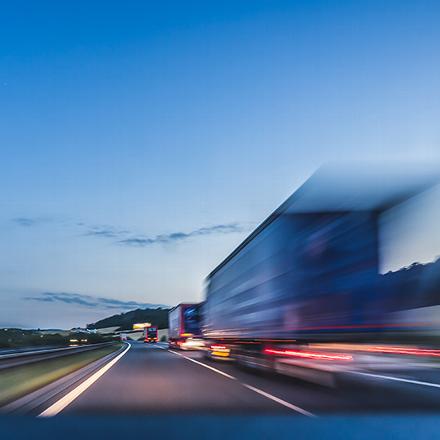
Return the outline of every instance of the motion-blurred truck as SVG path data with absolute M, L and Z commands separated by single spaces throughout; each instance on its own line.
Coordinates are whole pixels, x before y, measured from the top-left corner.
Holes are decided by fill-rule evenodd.
M 169 323 L 169 337 L 168 341 L 171 348 L 176 348 L 185 350 L 198 349 L 204 347 L 204 343 L 201 337 L 200 321 L 201 317 L 201 310 L 203 303 L 182 303 L 170 310 L 168 315 Z
M 333 371 L 343 371 L 353 369 L 353 346 L 362 351 L 370 342 L 399 341 L 399 335 L 412 336 L 427 326 L 426 322 L 408 324 L 397 318 L 404 304 L 424 305 L 415 298 L 427 298 L 411 289 L 394 289 L 384 276 L 384 268 L 393 266 L 401 255 L 401 246 L 409 240 L 409 228 L 404 229 L 402 215 L 412 219 L 415 213 L 411 209 L 405 214 L 404 206 L 411 199 L 421 194 L 438 181 L 438 172 L 430 173 L 426 170 L 373 170 L 365 168 L 348 170 L 323 169 L 314 175 L 271 215 L 208 276 L 206 300 L 203 309 L 203 335 L 209 349 L 206 355 L 216 359 L 231 359 L 244 366 L 274 371 L 315 381 L 317 368 L 332 381 Z M 410 296 L 413 301 L 403 301 Z

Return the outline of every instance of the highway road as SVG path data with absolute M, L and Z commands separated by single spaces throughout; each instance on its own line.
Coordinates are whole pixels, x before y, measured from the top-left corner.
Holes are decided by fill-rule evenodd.
M 72 396 L 60 406 L 59 401 L 52 402 L 45 415 L 66 414 L 84 415 L 117 414 L 135 415 L 144 414 L 232 414 L 236 415 L 257 414 L 290 414 L 313 417 L 328 414 L 361 414 L 415 412 L 425 411 L 437 413 L 440 409 L 440 377 L 440 370 L 419 371 L 416 378 L 411 372 L 397 376 L 390 373 L 381 377 L 349 376 L 343 385 L 337 388 L 328 388 L 285 377 L 258 373 L 242 370 L 230 363 L 205 360 L 201 352 L 179 352 L 168 350 L 166 344 L 149 345 L 131 341 L 131 348 L 94 382 L 81 388 L 80 393 L 71 390 Z

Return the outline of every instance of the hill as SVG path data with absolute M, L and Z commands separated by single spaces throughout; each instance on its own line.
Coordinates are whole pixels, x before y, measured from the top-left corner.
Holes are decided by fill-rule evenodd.
M 87 325 L 87 329 L 97 329 L 111 327 L 118 327 L 122 330 L 131 330 L 134 324 L 148 322 L 159 327 L 160 330 L 168 327 L 168 313 L 169 309 L 161 308 L 152 309 L 146 308 L 148 309 L 139 309 L 115 315 L 109 317 Z

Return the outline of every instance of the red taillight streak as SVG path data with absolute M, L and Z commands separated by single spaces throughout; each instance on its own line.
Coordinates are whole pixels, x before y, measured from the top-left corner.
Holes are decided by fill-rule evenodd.
M 324 354 L 320 353 L 303 351 L 289 350 L 284 350 L 266 349 L 263 351 L 267 354 L 279 355 L 283 356 L 305 358 L 319 360 L 332 360 L 351 361 L 353 356 L 341 354 Z

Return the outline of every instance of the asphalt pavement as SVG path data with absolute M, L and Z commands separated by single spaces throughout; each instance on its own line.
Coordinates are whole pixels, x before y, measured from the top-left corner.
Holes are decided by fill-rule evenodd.
M 168 350 L 166 344 L 145 344 L 132 341 L 131 348 L 115 364 L 62 410 L 60 414 L 96 415 L 101 414 L 137 415 L 144 414 L 226 414 L 242 415 L 251 414 L 289 414 L 301 416 L 318 416 L 328 414 L 355 414 L 440 412 L 440 384 L 440 373 L 430 370 L 430 382 L 425 384 L 409 374 L 399 376 L 403 381 L 379 377 L 349 376 L 334 389 L 286 377 L 243 370 L 231 363 L 206 360 L 201 352 L 192 352 Z

